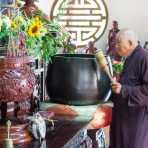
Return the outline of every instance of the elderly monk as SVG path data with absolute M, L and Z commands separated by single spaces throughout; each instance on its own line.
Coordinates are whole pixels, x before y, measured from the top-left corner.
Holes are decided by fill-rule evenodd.
M 112 84 L 113 97 L 112 100 L 114 104 L 112 115 L 111 131 L 110 138 L 110 148 L 148 148 L 148 52 L 138 45 L 138 40 L 136 34 L 132 30 L 126 29 L 121 31 L 117 34 L 116 41 L 117 53 L 121 56 L 125 57 L 126 59 L 122 75 L 120 81 Z

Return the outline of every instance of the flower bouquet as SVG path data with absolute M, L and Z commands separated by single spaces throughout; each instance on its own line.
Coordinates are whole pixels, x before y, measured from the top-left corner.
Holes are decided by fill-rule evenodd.
M 113 67 L 113 73 L 117 80 L 121 79 L 120 78 L 120 76 L 123 70 L 125 60 L 124 62 L 124 60 L 118 61 L 114 60 L 112 65 Z
M 124 64 L 124 60 L 118 61 L 114 60 L 113 63 L 112 67 L 113 65 L 113 72 L 119 74 L 121 74 L 123 69 Z
M 28 54 L 39 59 L 44 59 L 45 61 L 49 61 L 51 57 L 55 55 L 58 49 L 65 46 L 64 44 L 69 37 L 69 33 L 64 30 L 63 29 L 58 23 L 56 20 L 50 21 L 46 19 L 43 18 L 42 15 L 38 14 L 33 15 L 28 17 L 24 15 L 21 11 L 21 9 L 15 9 L 13 14 L 11 16 L 5 15 L 0 14 L 0 45 L 3 46 L 8 49 L 8 54 L 13 56 L 18 54 L 18 50 L 20 50 L 25 53 L 23 54 Z

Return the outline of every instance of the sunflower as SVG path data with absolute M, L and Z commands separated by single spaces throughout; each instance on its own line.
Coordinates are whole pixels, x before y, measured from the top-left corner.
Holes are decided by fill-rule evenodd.
M 28 32 L 28 35 L 32 37 L 39 36 L 40 34 L 41 27 L 38 23 L 34 23 L 36 24 L 31 24 L 33 25 L 29 26 Z
M 11 27 L 15 29 L 17 26 L 15 21 L 12 21 L 11 23 Z

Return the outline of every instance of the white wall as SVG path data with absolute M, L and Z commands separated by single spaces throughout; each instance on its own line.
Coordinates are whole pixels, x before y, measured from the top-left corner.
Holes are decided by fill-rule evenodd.
M 111 26 L 111 21 L 115 19 L 119 21 L 119 24 L 120 28 L 130 28 L 136 31 L 139 37 L 139 39 L 142 43 L 143 44 L 145 40 L 148 40 L 148 20 L 147 22 L 148 16 L 148 0 L 110 0 L 110 2 L 108 6 L 109 12 L 109 22 L 108 26 Z
M 113 20 L 117 20 L 119 23 L 119 28 L 130 28 L 136 31 L 138 35 L 142 45 L 143 45 L 145 40 L 148 40 L 148 0 L 104 0 L 106 1 L 109 13 L 109 20 L 107 28 L 104 34 L 100 40 L 96 43 L 97 48 L 101 48 L 104 49 L 107 41 L 107 37 L 108 31 L 111 26 L 112 19 Z M 39 5 L 43 10 L 45 12 L 48 14 L 49 14 L 50 7 L 52 3 L 55 0 L 39 0 Z

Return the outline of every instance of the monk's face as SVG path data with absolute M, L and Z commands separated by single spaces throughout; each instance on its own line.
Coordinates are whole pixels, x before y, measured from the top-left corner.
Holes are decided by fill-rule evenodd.
M 132 47 L 131 41 L 124 39 L 119 39 L 121 40 L 117 39 L 116 42 L 116 50 L 117 54 L 123 57 L 126 57 L 131 53 Z

